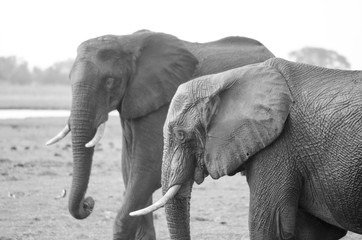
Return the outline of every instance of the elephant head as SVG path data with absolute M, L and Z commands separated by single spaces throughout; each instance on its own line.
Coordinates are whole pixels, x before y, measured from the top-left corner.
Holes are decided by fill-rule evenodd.
M 141 215 L 165 205 L 168 224 L 172 239 L 189 239 L 189 210 L 192 186 L 194 181 L 200 185 L 208 174 L 215 180 L 222 176 L 234 174 L 242 169 L 245 162 L 276 139 L 282 131 L 284 123 L 289 113 L 292 102 L 291 94 L 284 78 L 275 68 L 262 64 L 254 64 L 212 75 L 202 77 L 181 85 L 178 89 L 171 103 L 164 127 L 164 151 L 162 169 L 162 185 L 164 197 L 148 208 L 130 214 L 135 215 Z
M 46 144 L 51 144 L 58 141 L 71 131 L 72 135 L 73 165 L 73 177 L 69 200 L 69 211 L 75 218 L 80 219 L 86 218 L 92 211 L 94 204 L 92 197 L 84 198 L 88 185 L 94 146 L 100 139 L 110 111 L 117 109 L 123 119 L 133 119 L 141 117 L 169 103 L 177 88 L 180 84 L 190 79 L 197 65 L 197 61 L 194 57 L 184 46 L 182 41 L 170 35 L 145 31 L 140 31 L 131 35 L 121 36 L 113 36 L 109 35 L 85 41 L 78 47 L 77 56 L 70 74 L 72 90 L 72 102 L 70 118 L 65 128 L 54 138 Z

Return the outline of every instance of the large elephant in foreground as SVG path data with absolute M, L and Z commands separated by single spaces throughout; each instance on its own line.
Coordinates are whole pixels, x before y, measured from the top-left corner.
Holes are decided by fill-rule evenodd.
M 130 214 L 138 215 L 153 211 L 164 205 L 170 232 L 172 239 L 190 239 L 189 224 L 189 217 L 191 190 L 194 182 L 200 184 L 208 174 L 214 179 L 244 171 L 250 188 L 250 204 L 249 221 L 250 237 L 254 240 L 299 239 L 341 239 L 349 230 L 362 235 L 362 71 L 351 71 L 333 70 L 274 58 L 261 63 L 247 66 L 212 75 L 201 77 L 181 85 L 172 100 L 164 127 L 164 151 L 162 169 L 162 185 L 164 197 L 150 207 Z
M 79 46 L 77 56 L 70 74 L 72 89 L 72 100 L 71 115 L 65 128 L 54 138 L 47 143 L 51 144 L 59 140 L 71 131 L 74 163 L 73 178 L 69 200 L 69 210 L 72 216 L 78 219 L 86 218 L 92 211 L 95 201 L 90 197 L 85 198 L 90 173 L 94 146 L 100 139 L 110 111 L 117 109 L 120 115 L 123 133 L 122 160 L 123 177 L 126 188 L 122 205 L 115 220 L 114 229 L 114 239 L 155 239 L 152 214 L 138 218 L 129 218 L 129 212 L 152 204 L 152 193 L 160 187 L 163 140 L 162 129 L 170 102 L 179 85 L 193 78 L 219 72 L 253 63 L 261 62 L 273 57 L 272 53 L 260 43 L 252 39 L 241 37 L 229 37 L 213 42 L 200 44 L 183 41 L 171 35 L 146 31 L 140 31 L 130 35 L 120 36 L 107 35 L 86 41 Z

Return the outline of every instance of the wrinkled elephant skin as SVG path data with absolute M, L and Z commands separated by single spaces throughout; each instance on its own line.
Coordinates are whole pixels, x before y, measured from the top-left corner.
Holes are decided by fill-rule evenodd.
M 219 72 L 249 64 L 261 62 L 273 57 L 272 53 L 260 43 L 252 39 L 241 37 L 229 37 L 217 41 L 205 43 L 194 43 L 183 41 L 171 35 L 146 31 L 140 31 L 133 34 L 121 36 L 108 35 L 88 40 L 84 42 L 78 47 L 77 56 L 70 74 L 72 89 L 72 101 L 71 114 L 65 130 L 47 143 L 51 144 L 59 140 L 71 129 L 74 165 L 69 207 L 70 214 L 79 220 L 85 218 L 93 211 L 94 203 L 92 197 L 85 197 L 90 175 L 94 145 L 99 141 L 110 111 L 117 109 L 119 113 L 123 132 L 122 161 L 122 167 L 125 190 L 123 202 L 115 220 L 114 229 L 114 239 L 155 239 L 152 213 L 142 217 L 130 217 L 128 213 L 152 204 L 152 193 L 160 187 L 163 140 L 162 129 L 170 101 L 179 85 L 196 77 Z
M 164 194 L 169 195 L 169 190 L 177 186 L 178 192 L 168 199 L 165 208 L 171 239 L 190 239 L 190 202 L 192 185 L 194 181 L 200 184 L 208 174 L 215 179 L 241 171 L 246 174 L 250 192 L 249 227 L 251 240 L 301 239 L 306 240 L 326 239 L 330 240 L 342 238 L 349 230 L 362 235 L 362 71 L 346 71 L 329 69 L 273 58 L 261 63 L 237 68 L 217 74 L 201 77 L 180 85 L 171 103 L 164 127 L 164 151 L 162 169 L 162 188 Z M 132 214 L 145 213 L 141 211 Z

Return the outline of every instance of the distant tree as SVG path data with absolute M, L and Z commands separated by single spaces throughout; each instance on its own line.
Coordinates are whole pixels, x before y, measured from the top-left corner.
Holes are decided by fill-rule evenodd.
M 68 60 L 61 61 L 54 63 L 53 67 L 60 73 L 63 74 L 67 75 L 67 79 L 68 77 L 68 76 L 74 62 L 74 60 L 72 59 L 66 59 Z
M 69 82 L 69 73 L 71 69 L 74 60 L 70 59 L 69 60 L 61 61 L 55 63 L 50 67 L 44 70 L 42 70 L 38 68 L 34 68 L 33 71 L 33 76 L 34 82 L 38 82 L 44 84 L 68 84 Z
M 72 66 L 74 60 L 70 59 L 63 61 L 56 62 L 52 66 L 47 68 L 43 70 L 35 66 L 32 71 L 29 71 L 28 65 L 26 61 L 21 61 L 14 56 L 8 57 L 0 57 L 0 82 L 4 82 L 18 84 L 28 84 L 32 83 L 47 84 L 69 84 L 69 73 Z
M 31 83 L 32 79 L 31 73 L 29 72 L 28 68 L 28 64 L 25 62 L 22 63 L 17 65 L 15 70 L 11 76 L 11 79 L 10 79 L 12 83 L 20 84 L 24 84 Z
M 8 57 L 0 57 L 0 80 L 3 81 L 9 81 L 13 72 L 16 67 L 16 57 L 12 56 Z
M 31 81 L 31 73 L 29 72 L 27 62 L 23 61 L 21 61 L 14 56 L 11 56 L 7 57 L 0 57 L 0 81 L 4 81 L 6 82 L 19 84 L 30 83 Z
M 43 70 L 38 67 L 34 67 L 32 73 L 32 82 L 39 83 L 41 83 L 43 80 L 43 74 L 44 76 Z
M 289 59 L 293 61 L 324 67 L 338 69 L 350 69 L 350 64 L 346 58 L 335 51 L 322 48 L 310 47 L 305 47 L 299 50 L 290 52 L 289 55 Z

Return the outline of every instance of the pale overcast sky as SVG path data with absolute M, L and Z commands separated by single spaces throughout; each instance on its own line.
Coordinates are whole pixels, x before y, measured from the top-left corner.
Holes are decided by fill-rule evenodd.
M 286 58 L 289 52 L 305 46 L 321 47 L 333 50 L 345 56 L 352 65 L 352 69 L 362 69 L 362 0 L 356 0 L 251 0 L 224 0 L 220 1 L 206 0 L 180 0 L 176 1 L 168 0 L 102 0 L 98 1 L 86 0 L 5 0 L 0 2 L 0 56 L 15 55 L 22 58 L 33 66 L 47 67 L 58 61 L 76 57 L 76 47 L 84 40 L 106 34 L 122 35 L 129 34 L 141 29 L 145 29 L 172 34 L 183 40 L 201 42 L 211 41 L 228 36 L 236 35 L 250 37 L 258 40 L 268 47 L 276 56 Z

